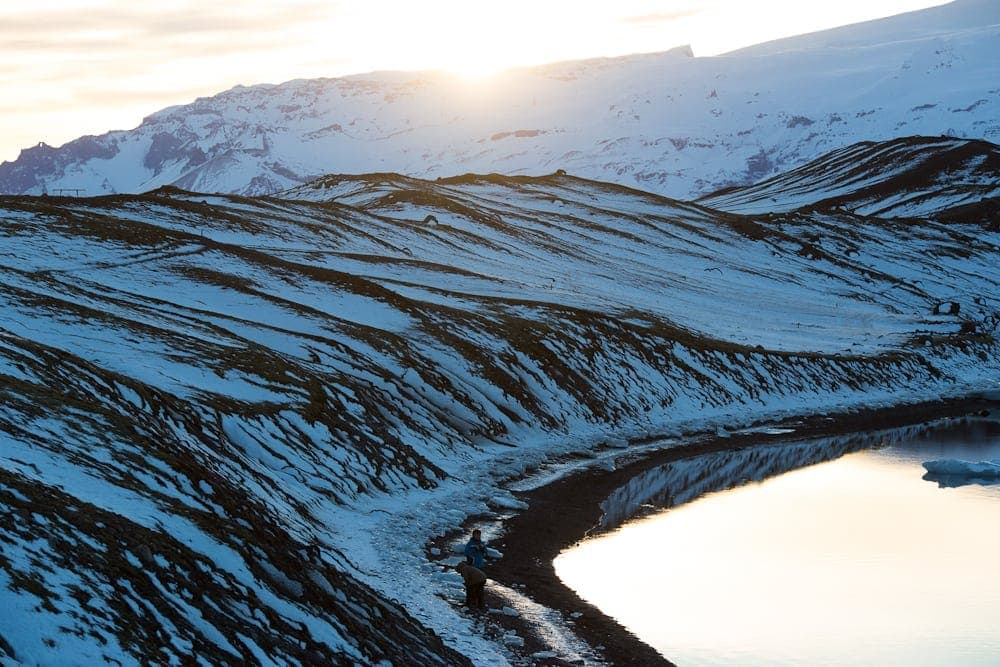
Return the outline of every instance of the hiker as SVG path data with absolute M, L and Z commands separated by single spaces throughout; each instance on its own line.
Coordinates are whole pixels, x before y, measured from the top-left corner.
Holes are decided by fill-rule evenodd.
M 481 538 L 481 529 L 474 529 L 471 538 L 466 545 L 464 551 L 467 563 L 475 568 L 483 569 L 487 549 L 485 544 Z
M 464 581 L 466 593 L 466 604 L 469 609 L 477 610 L 481 610 L 485 609 L 484 593 L 486 578 L 485 573 L 481 570 L 465 562 L 460 562 L 456 567 L 456 569 L 462 577 Z

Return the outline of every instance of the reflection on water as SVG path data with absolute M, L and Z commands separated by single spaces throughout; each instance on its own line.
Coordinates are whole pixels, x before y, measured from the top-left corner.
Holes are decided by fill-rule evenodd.
M 999 665 L 1000 657 L 1000 486 L 943 488 L 923 480 L 922 460 L 945 457 L 981 460 L 1000 457 L 1000 429 L 996 423 L 982 423 L 918 433 L 911 430 L 879 435 L 876 440 L 892 443 L 882 449 L 860 451 L 728 491 L 718 492 L 635 522 L 564 552 L 555 563 L 562 581 L 679 665 Z M 674 465 L 656 473 L 674 487 L 655 491 L 646 483 L 626 494 L 635 510 L 637 495 L 667 505 L 680 503 L 677 498 L 721 488 L 781 469 L 778 458 L 804 465 L 836 455 L 837 445 L 831 441 L 768 448 L 755 457 L 744 456 L 753 450 L 704 458 L 690 470 Z M 620 511 L 622 503 L 609 499 L 608 507 Z M 715 470 L 699 477 L 698 468 Z

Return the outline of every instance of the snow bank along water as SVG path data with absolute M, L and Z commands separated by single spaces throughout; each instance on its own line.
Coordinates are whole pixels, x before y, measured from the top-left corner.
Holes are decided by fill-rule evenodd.
M 905 401 L 997 387 L 998 358 L 994 327 L 1000 307 L 996 218 L 964 220 L 943 189 L 933 217 L 893 219 L 810 205 L 777 214 L 745 216 L 568 175 L 538 177 L 467 176 L 430 182 L 389 174 L 325 178 L 271 199 L 205 195 L 168 188 L 141 195 L 84 199 L 0 197 L 0 505 L 0 602 L 15 613 L 0 617 L 0 650 L 10 661 L 181 661 L 196 654 L 203 663 L 507 664 L 513 650 L 484 640 L 440 596 L 449 586 L 422 553 L 426 537 L 458 525 L 468 513 L 506 509 L 498 484 L 551 456 L 633 436 L 795 412 Z M 988 161 L 996 146 L 970 143 Z M 924 205 L 936 195 L 920 185 Z
M 215 96 L 155 112 L 133 130 L 83 137 L 56 149 L 43 144 L 24 150 L 16 161 L 0 165 L 0 193 L 38 193 L 80 187 L 88 194 L 139 192 L 166 185 L 201 191 L 268 195 L 325 174 L 391 170 L 429 179 L 468 171 L 539 174 L 561 170 L 688 199 L 728 185 L 753 183 L 859 140 L 884 140 L 903 135 L 946 135 L 997 140 L 1000 135 L 1000 64 L 996 58 L 1000 5 L 993 0 L 960 0 L 940 7 L 772 43 L 717 57 L 694 58 L 684 51 L 572 62 L 510 71 L 472 88 L 461 78 L 440 73 L 383 73 L 235 88 Z

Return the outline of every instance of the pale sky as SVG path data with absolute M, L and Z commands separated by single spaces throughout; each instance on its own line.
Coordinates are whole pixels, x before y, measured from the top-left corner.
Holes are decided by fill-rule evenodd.
M 56 146 L 79 136 L 135 127 L 146 114 L 241 84 L 276 83 L 298 78 L 328 77 L 384 69 L 408 70 L 441 69 L 477 77 L 508 67 L 590 57 L 661 51 L 691 43 L 696 56 L 712 55 L 767 40 L 942 4 L 942 0 L 840 0 L 820 3 L 801 0 L 461 0 L 167 0 L 0 0 L 0 161 L 15 159 L 20 149 L 42 141 Z

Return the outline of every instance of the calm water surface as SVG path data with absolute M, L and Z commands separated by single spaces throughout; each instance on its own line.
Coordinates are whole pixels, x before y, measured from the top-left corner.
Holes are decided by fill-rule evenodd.
M 922 461 L 935 458 L 1000 459 L 1000 430 L 995 423 L 939 430 L 880 450 L 858 452 L 729 491 L 710 494 L 690 503 L 635 522 L 564 552 L 555 562 L 561 580 L 678 665 L 1000 665 L 1000 486 L 969 485 L 946 489 L 923 479 Z

